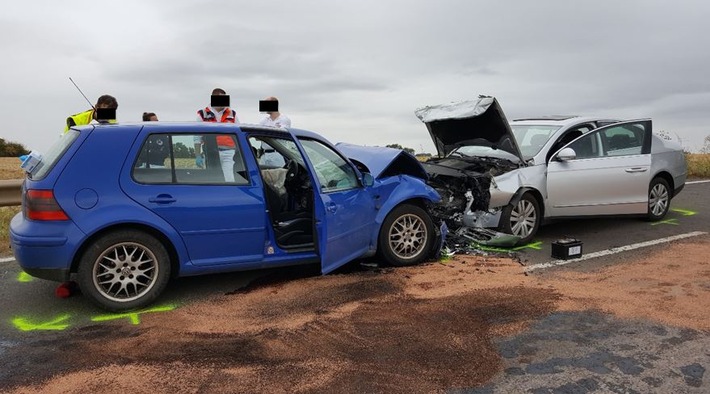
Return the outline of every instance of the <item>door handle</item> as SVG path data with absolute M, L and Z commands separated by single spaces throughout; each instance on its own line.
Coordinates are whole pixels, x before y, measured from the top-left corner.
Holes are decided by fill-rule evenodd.
M 337 206 L 336 204 L 331 202 L 326 205 L 326 208 L 328 212 L 335 213 L 337 210 Z
M 168 204 L 176 202 L 175 198 L 168 194 L 160 194 L 154 198 L 150 198 L 148 201 L 152 203 L 163 204 Z
M 648 170 L 648 168 L 644 167 L 634 167 L 632 168 L 628 168 L 624 170 L 628 173 L 644 172 Z

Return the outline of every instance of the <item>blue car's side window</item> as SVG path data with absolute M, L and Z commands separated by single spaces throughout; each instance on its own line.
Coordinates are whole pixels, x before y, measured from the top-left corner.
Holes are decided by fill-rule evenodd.
M 174 134 L 151 134 L 144 142 L 134 166 L 132 175 L 136 182 L 150 184 L 178 184 L 245 185 L 249 184 L 242 153 L 233 134 L 200 134 L 196 135 Z
M 336 151 L 318 141 L 314 140 L 302 139 L 301 143 L 309 159 L 313 166 L 320 184 L 322 193 L 351 189 L 359 186 L 357 175 L 352 167 Z

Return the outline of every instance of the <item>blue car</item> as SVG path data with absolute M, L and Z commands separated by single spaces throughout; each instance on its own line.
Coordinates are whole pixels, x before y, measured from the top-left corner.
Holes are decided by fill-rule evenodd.
M 25 272 L 42 279 L 64 281 L 75 277 L 83 293 L 100 306 L 114 312 L 144 307 L 157 299 L 172 277 L 317 263 L 324 275 L 355 259 L 378 254 L 384 262 L 397 266 L 416 264 L 438 252 L 446 233 L 445 225 L 430 215 L 430 208 L 440 200 L 438 193 L 426 184 L 427 174 L 417 160 L 407 153 L 396 149 L 342 145 L 337 148 L 315 132 L 230 124 L 149 122 L 134 124 L 91 125 L 71 129 L 43 155 L 32 152 L 22 192 L 22 211 L 11 220 L 10 237 L 15 257 Z

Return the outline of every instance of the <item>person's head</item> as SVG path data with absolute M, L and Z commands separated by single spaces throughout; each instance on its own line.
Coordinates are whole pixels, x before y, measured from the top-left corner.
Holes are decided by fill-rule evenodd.
M 269 96 L 264 99 L 264 101 L 274 101 L 278 102 L 278 98 L 273 96 Z M 278 115 L 279 113 L 279 111 L 267 111 L 268 114 L 273 115 Z
M 118 104 L 117 99 L 110 95 L 103 95 L 98 98 L 95 106 L 97 109 L 100 108 L 111 108 L 116 109 L 118 108 Z
M 220 88 L 214 88 L 212 92 L 212 96 L 221 96 L 226 95 L 226 91 Z M 213 107 L 216 111 L 220 112 L 224 110 L 227 107 L 218 106 L 220 107 Z
M 97 100 L 95 107 L 95 109 L 113 109 L 115 113 L 115 111 L 118 107 L 118 103 L 115 97 L 108 95 L 101 95 Z M 92 116 L 97 120 L 102 120 L 98 119 L 96 110 Z
M 157 115 L 155 113 L 151 112 L 144 112 L 142 116 L 142 120 L 145 121 L 158 121 Z

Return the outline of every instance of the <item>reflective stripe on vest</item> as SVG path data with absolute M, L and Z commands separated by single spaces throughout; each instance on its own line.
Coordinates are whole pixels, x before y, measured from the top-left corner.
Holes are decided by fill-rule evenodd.
M 89 110 L 76 114 L 72 115 L 67 118 L 67 123 L 64 130 L 65 134 L 69 129 L 69 128 L 76 125 L 76 126 L 89 125 L 93 118 L 94 109 L 89 109 Z
M 232 137 L 228 135 L 217 135 L 216 140 L 218 147 L 225 147 L 235 149 L 236 147 L 235 143 Z M 206 109 L 198 110 L 198 114 L 203 122 L 217 122 L 216 115 L 209 107 L 204 108 Z M 222 114 L 221 118 L 220 123 L 235 123 L 235 115 L 234 111 L 230 108 L 226 108 Z

